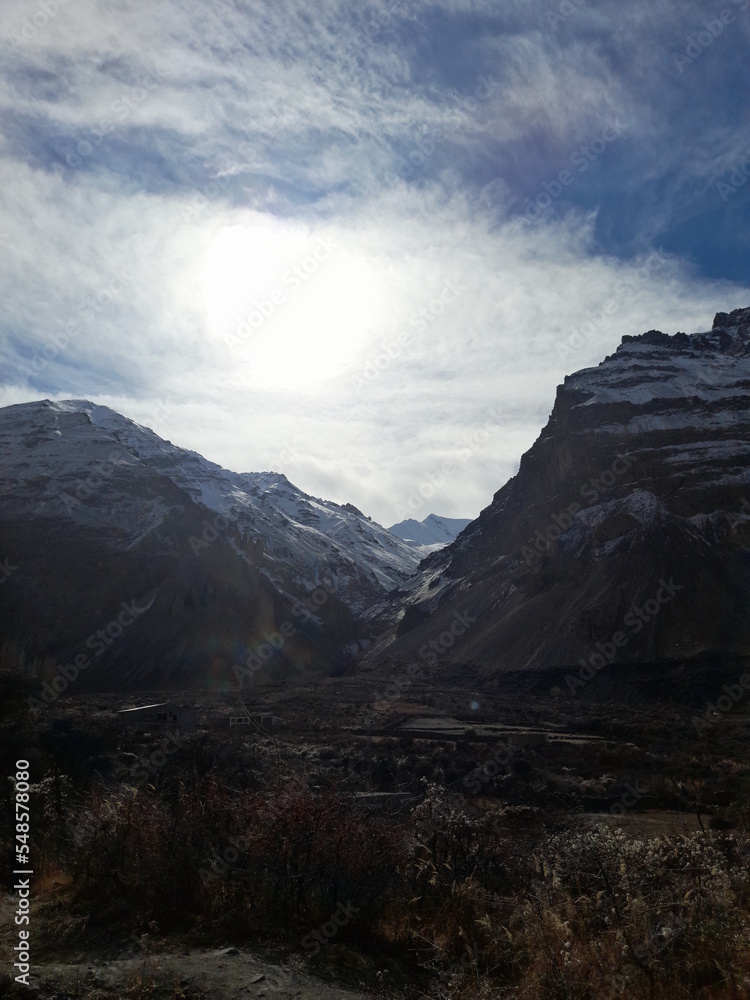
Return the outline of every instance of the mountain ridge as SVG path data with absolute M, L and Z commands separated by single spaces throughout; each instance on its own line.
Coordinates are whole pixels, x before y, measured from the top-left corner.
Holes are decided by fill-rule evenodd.
M 80 655 L 81 640 L 118 614 L 122 601 L 140 601 L 155 611 L 139 618 L 98 661 L 85 683 L 111 682 L 116 673 L 137 683 L 190 682 L 212 670 L 226 682 L 235 681 L 239 667 L 285 624 L 296 632 L 275 655 L 269 670 L 336 670 L 366 641 L 367 631 L 356 623 L 366 608 L 416 569 L 421 554 L 350 505 L 319 500 L 294 487 L 281 472 L 233 473 L 189 450 L 180 448 L 119 413 L 86 400 L 40 400 L 0 409 L 0 530 L 11 565 L 19 565 L 0 592 L 4 657 L 43 677 L 59 660 Z M 313 594 L 324 595 L 323 605 L 305 609 L 301 623 L 293 615 Z
M 656 330 L 628 337 L 602 363 L 564 377 L 548 421 L 510 479 L 474 521 L 429 517 L 384 528 L 350 504 L 319 500 L 296 488 L 282 472 L 233 473 L 107 408 L 86 400 L 36 401 L 0 409 L 0 522 L 8 571 L 0 591 L 3 660 L 40 680 L 55 673 L 59 660 L 79 654 L 82 637 L 102 631 L 126 605 L 145 609 L 100 657 L 86 684 L 137 686 L 201 683 L 233 684 L 241 680 L 354 670 L 356 659 L 367 672 L 418 660 L 442 672 L 471 671 L 485 677 L 512 670 L 592 669 L 592 663 L 674 662 L 704 656 L 750 656 L 750 308 L 717 314 L 711 332 L 668 335 Z M 449 545 L 419 541 L 459 531 Z
M 750 652 L 750 613 L 748 603 L 750 520 L 743 515 L 742 502 L 750 493 L 750 308 L 717 314 L 711 332 L 669 337 L 657 330 L 625 339 L 600 365 L 568 375 L 559 387 L 550 418 L 531 448 L 522 456 L 518 472 L 494 495 L 493 500 L 451 545 L 427 557 L 416 574 L 379 608 L 380 636 L 368 658 L 370 668 L 422 656 L 436 632 L 442 634 L 454 615 L 468 608 L 478 623 L 442 652 L 446 670 L 471 663 L 483 676 L 510 669 L 546 669 L 588 661 L 598 642 L 611 642 L 629 611 L 654 598 L 662 579 L 673 577 L 682 591 L 615 654 L 616 663 L 686 658 L 719 651 L 743 655 Z
M 175 445 L 115 411 L 86 400 L 42 401 L 4 408 L 10 414 L 38 413 L 45 406 L 53 422 L 59 417 L 81 420 L 111 436 L 112 449 L 122 449 L 118 461 L 123 465 L 146 465 L 158 474 L 167 476 L 177 487 L 186 491 L 195 502 L 238 525 L 244 535 L 263 542 L 266 553 L 289 548 L 289 538 L 278 540 L 280 522 L 284 517 L 298 528 L 295 540 L 298 552 L 306 554 L 310 576 L 309 583 L 316 587 L 320 581 L 320 563 L 327 561 L 332 572 L 348 568 L 347 584 L 358 584 L 363 592 L 358 598 L 351 585 L 348 595 L 353 612 L 360 613 L 374 593 L 390 589 L 416 569 L 420 555 L 354 507 L 312 497 L 292 484 L 282 472 L 234 473 L 192 451 Z M 57 447 L 40 456 L 41 462 L 55 463 L 59 474 L 69 474 L 70 456 L 61 455 L 62 441 L 59 427 L 49 430 Z M 68 513 L 76 506 L 82 515 L 83 496 L 66 494 Z M 109 457 L 97 454 L 97 462 L 107 464 Z M 358 550 L 365 548 L 367 560 Z M 103 475 L 94 469 L 91 476 Z M 41 424 L 34 433 L 42 434 Z M 339 556 L 339 565 L 331 567 Z M 21 482 L 29 477 L 23 472 Z

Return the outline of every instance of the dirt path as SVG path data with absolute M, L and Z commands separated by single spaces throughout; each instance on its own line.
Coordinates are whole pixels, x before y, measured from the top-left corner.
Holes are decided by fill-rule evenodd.
M 33 979 L 40 988 L 39 997 L 45 1000 L 67 1000 L 78 997 L 94 1000 L 105 997 L 146 997 L 159 996 L 199 1000 L 218 998 L 230 1000 L 253 1000 L 263 998 L 278 1000 L 373 1000 L 388 997 L 387 993 L 343 989 L 311 977 L 297 960 L 281 964 L 272 964 L 248 952 L 229 948 L 229 952 L 210 951 L 152 955 L 145 959 L 71 965 L 50 964 L 34 969 Z
M 69 962 L 35 961 L 32 942 L 30 989 L 20 985 L 10 996 L 48 1000 L 198 1000 L 324 1000 L 401 1000 L 401 992 L 387 989 L 387 972 L 383 988 L 368 988 L 363 977 L 354 977 L 353 983 L 361 982 L 360 988 L 339 987 L 311 974 L 304 957 L 295 955 L 272 959 L 258 952 L 232 947 L 210 950 L 174 948 L 130 958 L 108 961 L 100 957 L 87 958 L 84 954 L 72 954 Z M 12 949 L 18 938 L 13 919 L 17 899 L 2 893 L 0 900 L 0 976 L 14 976 Z

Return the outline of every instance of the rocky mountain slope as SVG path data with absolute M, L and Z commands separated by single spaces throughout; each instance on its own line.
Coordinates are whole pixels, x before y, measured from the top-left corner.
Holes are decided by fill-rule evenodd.
M 680 660 L 714 654 L 750 655 L 750 308 L 717 314 L 711 332 L 669 336 L 657 330 L 628 338 L 598 366 L 567 377 L 559 390 L 548 424 L 521 461 L 519 470 L 453 544 L 427 558 L 413 578 L 377 610 L 383 633 L 368 659 L 371 667 L 418 659 L 431 666 L 475 665 L 480 674 L 571 666 L 582 681 L 609 662 Z
M 94 663 L 85 680 L 115 675 L 124 683 L 181 681 L 214 672 L 225 678 L 236 660 L 242 663 L 285 623 L 296 630 L 272 656 L 275 670 L 318 664 L 327 670 L 347 643 L 354 649 L 360 634 L 355 621 L 377 599 L 411 575 L 421 554 L 353 507 L 310 498 L 278 473 L 233 473 L 169 442 L 111 410 L 85 401 L 23 403 L 0 410 L 0 555 L 8 569 L 0 593 L 4 658 L 54 670 L 54 660 L 93 653 Z M 91 639 L 132 601 L 146 610 L 100 651 L 102 637 Z

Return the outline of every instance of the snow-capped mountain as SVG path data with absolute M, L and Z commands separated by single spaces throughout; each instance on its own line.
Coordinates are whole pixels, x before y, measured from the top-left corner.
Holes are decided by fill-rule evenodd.
M 293 617 L 293 609 L 318 589 L 325 604 L 303 612 L 294 636 L 274 660 L 310 661 L 312 655 L 306 643 L 317 626 L 327 640 L 316 648 L 329 661 L 345 643 L 353 650 L 362 634 L 355 622 L 370 605 L 410 576 L 419 563 L 421 553 L 351 506 L 312 498 L 277 473 L 234 473 L 173 444 L 110 409 L 83 400 L 43 401 L 5 407 L 0 413 L 0 557 L 8 556 L 14 571 L 0 591 L 3 639 L 36 658 L 73 655 L 80 641 L 123 602 L 137 598 L 157 610 L 149 617 L 160 622 L 150 633 L 143 617 L 113 648 L 112 655 L 122 657 L 139 633 L 149 632 L 139 651 L 138 676 L 180 674 L 184 667 L 225 671 Z
M 197 504 L 230 523 L 242 551 L 251 543 L 262 550 L 261 569 L 276 586 L 284 586 L 290 577 L 309 591 L 325 582 L 356 615 L 362 612 L 375 599 L 404 581 L 415 570 L 421 554 L 354 507 L 314 498 L 292 485 L 284 475 L 272 472 L 233 473 L 189 450 L 178 447 L 109 408 L 82 399 L 57 402 L 45 401 L 8 407 L 0 411 L 0 445 L 8 455 L 5 475 L 17 483 L 9 509 L 20 508 L 32 490 L 35 515 L 66 515 L 79 524 L 94 527 L 115 525 L 127 535 L 130 547 L 162 523 L 168 507 L 162 498 L 154 498 L 146 510 L 124 495 L 108 490 L 105 504 L 103 486 L 111 483 L 113 469 L 132 475 L 134 483 L 144 470 L 165 477 Z M 207 543 L 200 535 L 194 542 L 197 552 Z M 88 476 L 95 478 L 93 488 L 86 485 Z
M 389 532 L 402 539 L 419 552 L 421 557 L 425 556 L 444 547 L 454 541 L 460 532 L 471 523 L 470 519 L 449 518 L 431 514 L 422 520 L 406 519 L 388 528 Z
M 85 401 L 37 402 L 0 409 L 0 647 L 3 663 L 47 683 L 87 670 L 85 684 L 111 688 L 236 684 L 238 664 L 277 678 L 346 669 L 376 627 L 381 632 L 365 663 L 369 670 L 411 661 L 449 672 L 475 666 L 483 674 L 564 667 L 575 678 L 590 676 L 605 664 L 676 661 L 709 656 L 750 656 L 750 308 L 717 315 L 710 333 L 666 335 L 658 331 L 627 338 L 603 363 L 565 378 L 545 429 L 489 506 L 448 545 L 422 559 L 422 546 L 439 544 L 462 523 L 434 516 L 384 529 L 355 508 L 308 497 L 278 473 L 233 473 L 170 443 L 111 410 Z
M 706 656 L 750 654 L 750 308 L 717 315 L 710 333 L 668 336 L 658 330 L 624 338 L 618 350 L 599 365 L 569 376 L 559 388 L 549 422 L 522 460 L 518 472 L 450 546 L 428 557 L 414 576 L 380 608 L 379 622 L 386 625 L 369 661 L 418 658 L 429 663 L 474 664 L 484 673 L 574 665 L 588 674 L 606 662 L 649 662 Z

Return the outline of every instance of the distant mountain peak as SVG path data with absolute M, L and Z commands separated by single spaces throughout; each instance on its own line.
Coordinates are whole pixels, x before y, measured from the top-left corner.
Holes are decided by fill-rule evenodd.
M 410 518 L 393 525 L 388 529 L 390 533 L 401 539 L 427 555 L 453 542 L 463 529 L 471 523 L 470 519 L 450 518 L 431 513 L 421 521 Z

